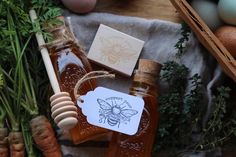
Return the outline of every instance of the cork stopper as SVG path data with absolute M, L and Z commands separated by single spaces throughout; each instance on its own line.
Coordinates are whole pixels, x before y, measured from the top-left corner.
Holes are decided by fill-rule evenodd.
M 159 75 L 162 65 L 160 63 L 147 59 L 140 59 L 139 62 L 138 71 L 139 71 L 155 75 Z
M 160 72 L 162 65 L 160 63 L 147 59 L 140 59 L 139 62 L 138 68 L 135 73 L 134 77 L 134 81 L 146 83 L 151 85 L 155 85 L 156 83 L 157 78 Z

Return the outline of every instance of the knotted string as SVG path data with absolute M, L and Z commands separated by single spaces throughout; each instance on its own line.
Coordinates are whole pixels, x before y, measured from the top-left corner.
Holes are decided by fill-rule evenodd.
M 73 42 L 79 49 L 81 52 L 85 54 L 85 52 L 81 47 L 81 45 L 80 45 L 78 40 L 77 39 L 74 34 L 73 29 L 71 22 L 71 18 L 69 17 L 67 17 L 67 20 L 66 24 L 64 24 L 54 29 L 55 32 L 58 29 L 65 30 L 62 34 L 62 36 L 58 39 L 52 41 L 39 46 L 39 50 L 43 49 L 44 48 L 48 48 L 48 49 L 52 47 L 57 46 L 63 45 L 69 42 Z
M 79 79 L 74 88 L 74 95 L 76 99 L 82 102 L 84 100 L 80 99 L 80 96 L 82 95 L 78 94 L 77 93 L 77 92 L 82 84 L 87 81 L 92 79 L 101 78 L 114 78 L 115 76 L 115 74 L 110 74 L 109 72 L 105 71 L 94 71 L 90 72 L 86 74 L 80 79 Z

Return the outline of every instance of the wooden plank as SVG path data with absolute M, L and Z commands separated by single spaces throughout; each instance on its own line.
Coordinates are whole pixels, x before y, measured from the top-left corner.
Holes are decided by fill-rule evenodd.
M 181 21 L 178 14 L 173 6 L 170 2 L 169 0 L 98 0 L 97 5 L 95 9 L 96 12 L 106 12 L 115 14 L 132 16 L 141 17 L 149 19 L 158 19 L 170 21 L 175 22 L 179 22 Z

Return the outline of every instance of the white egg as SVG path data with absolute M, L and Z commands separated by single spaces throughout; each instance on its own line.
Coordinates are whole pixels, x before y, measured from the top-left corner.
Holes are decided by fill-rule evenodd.
M 220 0 L 218 4 L 218 10 L 220 18 L 226 23 L 229 24 L 236 25 L 236 0 Z
M 191 4 L 191 5 L 193 8 L 199 15 L 211 30 L 213 31 L 215 30 L 222 25 L 222 23 L 220 18 L 218 14 L 217 8 L 217 4 L 211 1 L 201 0 L 194 0 Z

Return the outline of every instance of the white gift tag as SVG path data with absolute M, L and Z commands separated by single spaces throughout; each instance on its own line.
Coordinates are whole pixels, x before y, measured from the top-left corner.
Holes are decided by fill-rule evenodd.
M 109 89 L 102 87 L 97 87 L 94 91 L 90 91 L 85 95 L 79 98 L 83 100 L 82 104 L 78 99 L 77 102 L 78 106 L 82 109 L 82 113 L 87 117 L 87 120 L 90 124 L 108 129 L 126 134 L 133 135 L 137 132 L 140 121 L 144 106 L 144 102 L 142 98 L 130 95 Z

